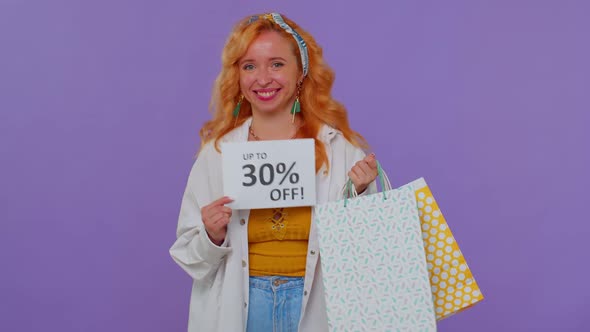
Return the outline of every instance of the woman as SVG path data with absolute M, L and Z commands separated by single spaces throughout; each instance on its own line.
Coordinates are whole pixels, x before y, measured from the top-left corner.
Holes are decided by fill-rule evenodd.
M 374 155 L 366 156 L 360 148 L 365 147 L 365 140 L 350 128 L 344 107 L 331 97 L 334 74 L 323 61 L 321 49 L 310 35 L 293 22 L 276 13 L 253 16 L 245 19 L 234 28 L 223 50 L 221 72 L 216 80 L 212 102 L 214 117 L 201 128 L 202 149 L 192 168 L 182 203 L 177 233 L 178 238 L 170 250 L 172 257 L 193 279 L 188 331 L 327 331 L 327 325 L 318 242 L 312 207 L 250 210 L 232 210 L 226 205 L 233 200 L 223 196 L 222 187 L 220 143 L 227 142 L 311 138 L 315 139 L 317 204 L 340 199 L 343 186 L 350 176 L 358 193 L 375 192 L 376 164 Z

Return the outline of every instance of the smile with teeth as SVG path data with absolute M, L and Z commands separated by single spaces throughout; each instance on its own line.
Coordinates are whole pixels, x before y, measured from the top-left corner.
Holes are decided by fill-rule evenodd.
M 267 91 L 256 91 L 256 94 L 261 97 L 265 98 L 269 98 L 275 95 L 278 91 L 278 88 L 277 90 Z

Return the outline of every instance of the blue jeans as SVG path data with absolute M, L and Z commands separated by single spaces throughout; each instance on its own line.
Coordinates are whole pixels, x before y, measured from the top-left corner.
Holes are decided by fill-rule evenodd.
M 304 282 L 303 277 L 291 277 L 274 276 L 270 277 L 249 277 L 249 304 L 248 309 L 247 332 L 297 332 L 300 318 Z

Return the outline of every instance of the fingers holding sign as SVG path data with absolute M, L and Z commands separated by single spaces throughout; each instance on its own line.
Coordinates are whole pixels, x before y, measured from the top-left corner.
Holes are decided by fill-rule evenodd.
M 348 174 L 354 185 L 356 190 L 359 194 L 365 191 L 369 184 L 375 180 L 378 174 L 377 166 L 377 162 L 374 154 L 372 153 L 356 163 Z
M 224 205 L 233 202 L 233 199 L 226 197 L 222 197 L 205 206 L 201 210 L 202 220 L 208 235 L 212 242 L 219 246 L 224 242 L 227 230 L 227 225 L 229 224 L 232 213 L 232 209 Z

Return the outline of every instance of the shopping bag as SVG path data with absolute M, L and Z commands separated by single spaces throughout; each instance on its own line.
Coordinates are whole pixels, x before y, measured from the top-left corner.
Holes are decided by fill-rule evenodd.
M 392 190 L 389 182 L 379 166 L 379 177 L 384 192 L 349 199 L 352 183 L 348 181 L 345 198 L 338 201 L 317 205 L 315 211 L 318 234 L 329 331 L 436 331 L 436 322 L 415 193 L 411 184 Z
M 415 191 L 421 224 L 425 251 L 437 321 L 466 309 L 483 300 L 483 296 L 445 219 L 424 178 L 421 178 L 409 183 Z

